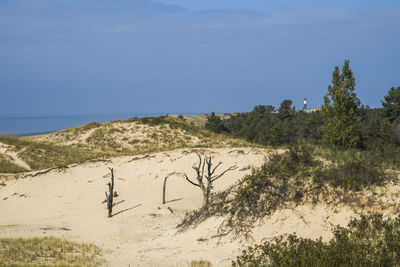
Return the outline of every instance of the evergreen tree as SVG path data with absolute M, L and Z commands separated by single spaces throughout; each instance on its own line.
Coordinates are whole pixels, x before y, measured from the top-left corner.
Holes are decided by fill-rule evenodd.
M 282 120 L 286 119 L 290 119 L 294 116 L 295 112 L 295 107 L 291 107 L 292 103 L 293 103 L 292 100 L 286 100 L 282 101 L 278 110 L 278 117 Z
M 206 123 L 205 128 L 220 134 L 220 133 L 227 132 L 227 130 L 223 122 L 220 117 L 216 116 L 216 115 L 213 111 L 210 116 L 209 115 Z
M 389 91 L 387 95 L 384 97 L 385 101 L 382 101 L 384 112 L 387 118 L 392 122 L 398 118 L 400 117 L 400 87 L 394 88 L 396 87 L 392 87 Z
M 329 85 L 328 89 L 328 93 L 324 98 L 324 104 L 322 108 L 322 113 L 324 121 L 324 141 L 328 144 L 342 146 L 349 148 L 358 147 L 360 144 L 360 132 L 357 119 L 360 106 L 360 101 L 354 92 L 356 83 L 349 65 L 349 60 L 346 59 L 341 74 L 339 67 L 336 66 L 332 76 L 332 85 Z

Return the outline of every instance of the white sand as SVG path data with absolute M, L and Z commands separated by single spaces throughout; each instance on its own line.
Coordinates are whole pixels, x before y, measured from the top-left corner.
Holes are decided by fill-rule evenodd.
M 201 191 L 183 179 L 182 172 L 194 178 L 194 172 L 191 167 L 198 160 L 195 152 L 190 149 L 174 151 L 152 154 L 148 158 L 138 159 L 144 156 L 114 158 L 109 163 L 99 162 L 76 165 L 62 171 L 52 171 L 46 174 L 34 177 L 6 181 L 6 186 L 0 188 L 0 237 L 58 236 L 75 241 L 92 242 L 106 250 L 105 257 L 110 266 L 186 266 L 192 260 L 204 259 L 210 261 L 216 266 L 228 266 L 237 253 L 247 245 L 233 240 L 229 236 L 222 239 L 212 238 L 223 218 L 210 218 L 196 228 L 183 233 L 178 233 L 176 226 L 181 220 L 185 213 L 199 208 L 202 200 Z M 331 237 L 330 230 L 333 225 L 338 224 L 345 225 L 354 214 L 348 207 L 335 211 L 321 204 L 313 207 L 306 205 L 276 212 L 260 226 L 254 229 L 254 241 L 258 242 L 281 234 L 296 232 L 301 236 L 315 238 L 322 236 L 326 240 Z M 215 190 L 223 190 L 251 171 L 248 167 L 261 165 L 268 151 L 254 148 L 240 149 L 205 149 L 206 154 L 214 156 L 215 161 L 223 160 L 221 170 L 236 164 L 240 167 L 215 182 Z M 114 168 L 116 176 L 115 188 L 119 195 L 115 200 L 118 204 L 114 208 L 115 217 L 107 218 L 106 204 L 100 204 L 105 198 L 106 183 L 110 180 L 108 167 Z M 167 204 L 161 205 L 163 180 L 169 174 L 167 186 Z

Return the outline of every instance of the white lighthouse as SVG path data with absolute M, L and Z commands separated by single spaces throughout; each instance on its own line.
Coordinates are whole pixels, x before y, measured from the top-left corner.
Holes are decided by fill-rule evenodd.
M 304 110 L 308 109 L 307 108 L 307 100 L 305 96 L 304 101 L 303 111 Z

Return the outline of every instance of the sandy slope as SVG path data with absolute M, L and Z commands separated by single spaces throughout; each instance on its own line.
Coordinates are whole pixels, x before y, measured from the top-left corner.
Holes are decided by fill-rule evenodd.
M 231 256 L 232 249 L 238 246 L 229 246 L 216 250 L 206 242 L 196 241 L 209 233 L 208 227 L 215 230 L 215 223 L 207 223 L 198 229 L 182 234 L 176 234 L 176 226 L 185 212 L 198 208 L 201 203 L 201 194 L 199 190 L 185 181 L 181 174 L 185 172 L 190 176 L 194 174 L 190 166 L 198 160 L 195 151 L 179 150 L 172 152 L 153 154 L 146 158 L 142 156 L 116 158 L 107 163 L 101 162 L 78 165 L 59 171 L 53 171 L 43 175 L 16 180 L 6 181 L 6 185 L 0 189 L 0 208 L 2 216 L 0 218 L 0 236 L 26 237 L 31 236 L 58 236 L 81 241 L 92 242 L 109 250 L 106 256 L 112 266 L 156 266 L 175 265 L 186 260 L 205 258 L 218 262 Z M 216 190 L 222 190 L 250 171 L 246 167 L 260 165 L 267 150 L 246 149 L 223 149 L 205 150 L 206 153 L 224 162 L 222 168 L 237 164 L 239 169 L 228 174 L 215 183 Z M 114 167 L 116 174 L 116 189 L 119 195 L 116 201 L 124 201 L 114 207 L 115 218 L 106 218 L 106 204 L 101 204 L 109 177 L 108 167 Z M 161 205 L 161 197 L 163 178 L 170 174 L 167 186 L 167 205 Z M 245 167 L 247 171 L 238 171 Z M 173 214 L 166 208 L 172 208 Z
M 19 157 L 15 151 L 12 151 L 11 146 L 4 144 L 0 142 L 0 155 L 6 158 L 12 163 L 20 166 L 28 170 L 30 170 L 31 169 L 29 165 L 19 158 Z
M 222 218 L 210 218 L 195 228 L 182 233 L 177 232 L 176 226 L 186 212 L 199 208 L 201 204 L 201 192 L 195 187 L 186 182 L 181 173 L 186 173 L 193 178 L 192 164 L 197 162 L 196 150 L 183 149 L 175 151 L 158 153 L 145 156 L 115 158 L 107 162 L 96 162 L 72 166 L 67 169 L 55 170 L 43 175 L 15 180 L 7 180 L 0 190 L 0 237 L 54 236 L 63 237 L 76 241 L 92 242 L 106 249 L 105 256 L 111 266 L 186 266 L 192 260 L 206 259 L 218 266 L 229 265 L 234 256 L 247 244 L 234 241 L 228 236 L 223 238 L 214 237 Z M 330 239 L 330 228 L 336 224 L 344 225 L 354 213 L 350 209 L 343 207 L 335 210 L 323 205 L 311 206 L 305 205 L 276 212 L 253 231 L 255 242 L 281 234 L 295 232 L 301 236 L 316 238 L 322 235 L 324 239 Z M 223 190 L 250 171 L 249 166 L 259 166 L 269 151 L 251 148 L 240 149 L 208 149 L 200 151 L 224 162 L 221 169 L 236 164 L 240 167 L 215 182 L 215 190 Z M 114 167 L 116 175 L 116 189 L 119 195 L 115 200 L 120 203 L 115 206 L 113 219 L 107 218 L 105 204 L 101 204 L 109 177 L 108 167 Z M 164 177 L 169 175 L 167 194 L 168 203 L 161 206 L 161 194 Z

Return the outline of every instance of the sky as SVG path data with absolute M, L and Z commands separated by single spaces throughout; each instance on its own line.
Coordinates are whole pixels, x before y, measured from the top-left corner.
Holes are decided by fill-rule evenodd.
M 118 114 L 194 114 L 216 112 L 248 112 L 256 105 L 272 105 L 276 107 L 285 99 L 290 99 L 298 109 L 302 108 L 304 96 L 308 98 L 309 107 L 322 105 L 335 66 L 342 66 L 345 59 L 349 59 L 357 84 L 355 92 L 365 106 L 378 107 L 390 88 L 400 86 L 400 0 L 342 0 L 332 1 L 310 0 L 161 0 L 157 1 L 137 0 L 0 0 L 0 117 L 31 116 Z

